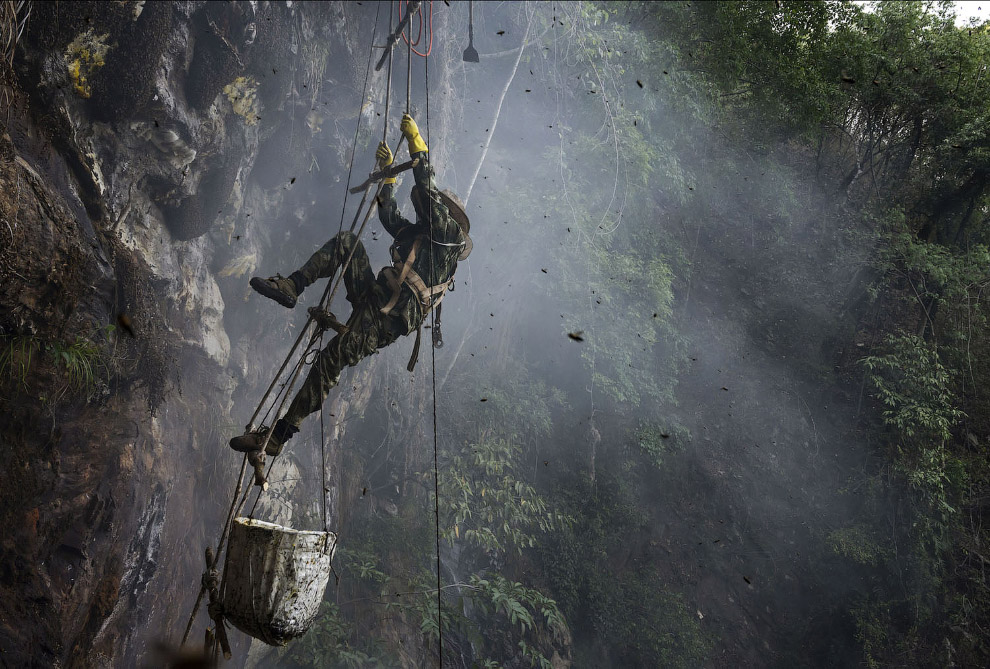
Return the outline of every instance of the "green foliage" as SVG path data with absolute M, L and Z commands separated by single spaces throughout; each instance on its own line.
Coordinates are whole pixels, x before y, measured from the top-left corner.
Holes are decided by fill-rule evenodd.
M 900 282 L 905 283 L 904 300 L 926 314 L 928 318 L 942 310 L 941 319 L 948 328 L 939 327 L 938 334 L 949 343 L 959 343 L 987 324 L 982 294 L 985 286 L 990 285 L 990 248 L 977 244 L 963 250 L 954 250 L 944 246 L 925 242 L 903 229 L 903 223 L 891 231 L 877 263 L 887 276 L 888 285 L 893 289 Z
M 566 644 L 570 640 L 567 626 L 554 600 L 533 589 L 495 574 L 485 578 L 473 574 L 468 585 L 471 592 L 470 599 L 480 610 L 484 619 L 480 628 L 485 630 L 483 645 L 497 648 L 500 641 L 518 638 L 515 644 L 531 666 L 549 669 L 552 665 L 546 655 L 551 654 L 554 647 Z
M 304 636 L 290 644 L 281 659 L 290 667 L 302 669 L 363 669 L 386 666 L 365 651 L 354 648 L 349 640 L 353 630 L 343 616 L 339 608 L 332 602 L 324 601 L 311 627 Z
M 28 373 L 31 368 L 34 356 L 42 348 L 42 344 L 37 338 L 29 336 L 5 336 L 0 339 L 0 378 L 7 382 L 14 382 L 19 384 L 23 387 L 27 386 Z
M 649 423 L 643 421 L 633 435 L 634 440 L 637 447 L 649 463 L 658 470 L 662 471 L 665 458 L 682 447 L 689 437 L 689 432 L 681 426 L 673 429 L 663 427 Z
M 957 494 L 962 482 L 954 460 L 948 455 L 945 444 L 952 438 L 952 429 L 964 414 L 956 407 L 956 398 L 951 388 L 952 374 L 942 363 L 936 350 L 918 337 L 911 335 L 890 335 L 879 354 L 866 357 L 862 362 L 875 395 L 884 407 L 882 414 L 884 423 L 893 430 L 898 444 L 897 466 L 905 475 L 910 486 L 921 493 L 931 509 L 943 514 L 955 513 L 952 497 Z
M 500 613 L 506 617 L 511 625 L 519 625 L 520 631 L 525 633 L 535 631 L 539 625 L 544 625 L 555 641 L 561 642 L 567 637 L 567 626 L 555 602 L 535 589 L 528 588 L 517 582 L 512 582 L 499 575 L 494 575 L 487 579 L 472 574 L 470 585 L 475 591 L 477 604 L 487 613 Z
M 390 577 L 381 569 L 378 557 L 369 551 L 358 548 L 350 549 L 339 547 L 336 552 L 336 556 L 339 563 L 346 566 L 346 570 L 362 580 L 374 585 L 381 585 L 387 583 Z
M 861 643 L 864 653 L 864 665 L 873 668 L 887 667 L 896 662 L 902 666 L 924 666 L 928 664 L 924 660 L 924 634 L 920 625 L 914 625 L 903 631 L 903 619 L 911 617 L 910 605 L 903 602 L 885 601 L 873 595 L 865 598 L 854 607 L 851 612 L 856 631 L 856 638 Z M 936 666 L 950 666 L 953 664 L 943 655 L 947 649 L 951 658 L 951 645 L 934 649 L 931 665 Z M 921 624 L 927 620 L 915 620 Z
M 99 350 L 95 344 L 85 337 L 78 336 L 69 345 L 55 340 L 49 345 L 48 352 L 62 369 L 70 387 L 79 390 L 84 390 L 92 387 L 95 382 L 97 368 L 100 363 Z
M 648 550 L 642 544 L 650 534 L 647 516 L 613 474 L 607 471 L 600 472 L 595 484 L 570 480 L 555 492 L 564 501 L 566 511 L 575 519 L 572 524 L 555 532 L 540 548 L 544 566 L 553 594 L 571 624 L 575 641 L 575 661 L 582 666 L 644 666 L 690 667 L 703 665 L 711 644 L 679 596 L 669 590 L 654 561 L 656 556 L 650 556 L 616 573 L 616 554 Z
M 479 384 L 475 393 L 480 393 L 487 401 L 479 410 L 471 407 L 485 426 L 502 437 L 516 442 L 531 439 L 544 439 L 553 432 L 553 411 L 567 407 L 565 394 L 539 380 L 534 380 L 520 370 L 505 370 L 499 376 Z
M 911 335 L 889 335 L 881 353 L 863 358 L 862 363 L 868 373 L 868 378 L 878 400 L 882 403 L 884 422 L 906 441 L 915 444 L 926 444 L 933 441 L 942 442 L 951 438 L 951 428 L 963 415 L 956 407 L 954 394 L 951 389 L 951 372 L 942 363 L 936 350 L 919 337 Z
M 551 509 L 535 488 L 521 480 L 518 471 L 521 447 L 503 439 L 484 436 L 475 443 L 466 445 L 463 450 L 452 458 L 449 466 L 443 468 L 440 475 L 440 495 L 443 539 L 452 544 L 460 538 L 469 546 L 485 553 L 518 552 L 536 546 L 538 536 L 566 523 L 567 518 Z
M 877 542 L 871 535 L 870 529 L 862 525 L 854 525 L 849 527 L 841 528 L 830 532 L 828 536 L 828 544 L 836 554 L 867 566 L 879 566 L 888 556 L 888 551 Z
M 567 320 L 567 327 L 576 328 L 582 323 L 589 328 L 589 344 L 581 353 L 592 372 L 592 382 L 618 404 L 635 407 L 644 403 L 659 404 L 673 401 L 673 372 L 675 359 L 660 354 L 662 348 L 674 348 L 676 339 L 667 327 L 673 314 L 673 277 L 670 267 L 661 259 L 630 250 L 624 251 L 595 247 L 590 250 L 592 260 L 586 280 L 595 304 L 590 316 Z
M 879 669 L 882 665 L 877 656 L 882 654 L 887 644 L 889 631 L 892 627 L 889 618 L 889 610 L 887 606 L 874 603 L 864 603 L 852 611 L 856 628 L 856 636 L 863 648 L 865 663 L 870 669 Z
M 40 359 L 52 366 L 61 381 L 58 387 L 52 389 L 50 399 L 55 399 L 66 391 L 87 395 L 94 391 L 98 382 L 109 376 L 109 371 L 100 347 L 94 342 L 92 337 L 78 335 L 68 343 L 58 340 L 46 341 L 33 336 L 0 336 L 0 379 L 16 383 L 23 389 L 27 389 L 30 376 L 40 370 L 36 366 Z M 99 331 L 106 337 L 114 326 L 108 326 Z
M 441 624 L 445 634 L 457 633 L 456 625 L 461 624 L 461 619 L 455 616 L 448 606 L 443 605 L 438 616 L 435 574 L 422 572 L 404 582 L 405 589 L 403 596 L 390 599 L 385 605 L 385 610 L 402 615 L 413 624 L 417 626 L 422 638 L 430 645 L 438 645 Z
M 668 221 L 658 220 L 654 197 L 686 201 L 692 179 L 679 160 L 679 140 L 655 131 L 653 125 L 668 99 L 659 88 L 671 84 L 659 76 L 654 86 L 643 86 L 644 104 L 638 108 L 622 103 L 632 67 L 638 77 L 647 75 L 636 58 L 648 58 L 655 43 L 625 21 L 620 6 L 581 2 L 558 7 L 535 5 L 535 30 L 548 35 L 542 55 L 546 82 L 561 94 L 557 116 L 545 119 L 556 135 L 544 148 L 537 169 L 558 185 L 547 189 L 546 182 L 509 174 L 507 183 L 514 197 L 496 203 L 506 220 L 540 222 L 544 225 L 522 225 L 516 241 L 525 256 L 528 248 L 545 264 L 547 241 L 553 240 L 554 253 L 546 270 L 555 281 L 541 283 L 537 288 L 563 315 L 561 336 L 580 330 L 584 340 L 579 349 L 595 393 L 625 409 L 673 401 L 673 380 L 682 357 L 677 350 L 681 343 L 673 326 L 674 264 L 684 254 L 668 237 Z

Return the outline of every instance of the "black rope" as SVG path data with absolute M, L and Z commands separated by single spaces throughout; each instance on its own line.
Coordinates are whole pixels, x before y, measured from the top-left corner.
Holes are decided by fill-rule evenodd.
M 440 551 L 439 487 L 438 436 L 436 377 L 436 347 L 431 346 L 432 369 L 433 431 L 433 439 L 435 499 L 435 530 L 438 620 L 439 667 L 443 665 L 442 595 Z M 425 56 L 426 117 L 427 145 L 430 146 L 430 96 L 429 73 L 429 57 Z M 430 262 L 431 283 L 436 277 L 434 259 L 436 248 L 433 243 L 433 222 L 432 218 L 433 206 L 429 208 L 430 221 L 429 232 L 431 245 Z M 437 322 L 437 310 L 431 310 L 431 326 L 432 332 L 436 332 Z
M 363 90 L 363 94 L 357 122 L 350 160 L 347 181 L 344 192 L 344 196 L 338 233 L 342 231 L 344 218 L 354 162 L 361 124 L 362 112 L 367 97 L 368 85 L 373 57 L 381 6 L 381 2 L 379 1 L 376 8 L 376 16 L 374 29 L 369 52 L 369 58 Z M 391 32 L 391 14 L 390 16 L 390 34 Z
M 407 41 L 407 77 L 406 100 L 405 113 L 409 115 L 411 107 L 410 101 L 411 95 L 411 61 L 412 52 L 411 19 L 409 22 L 409 38 Z
M 252 486 L 246 486 L 238 504 L 237 498 L 241 491 L 247 471 L 248 458 L 245 454 L 237 481 L 230 509 L 219 538 L 213 566 L 216 566 L 227 539 L 232 520 L 242 510 Z M 255 420 L 265 405 L 272 391 L 315 318 L 311 315 L 304 326 L 249 421 L 248 432 L 253 428 Z M 317 338 L 313 336 L 295 367 L 291 382 L 283 386 L 266 414 L 266 419 L 281 395 L 281 399 L 276 415 L 281 412 L 289 393 L 294 385 L 308 352 Z M 323 309 L 330 304 L 343 276 L 353 256 L 354 248 L 343 263 L 343 270 L 335 283 L 329 281 L 320 304 Z M 206 591 L 202 584 L 179 646 L 185 643 Z M 369 54 L 369 74 L 373 53 L 374 39 L 377 33 L 380 10 L 379 2 L 372 38 L 372 49 Z M 347 183 L 350 183 L 361 115 L 359 110 L 358 127 L 355 137 Z M 365 85 L 361 103 L 362 108 L 367 94 L 368 74 L 366 74 Z M 260 498 L 263 488 L 259 492 L 251 511 L 252 516 Z M 226 576 L 226 563 L 220 588 L 222 594 Z M 270 430 L 261 449 L 264 450 L 271 436 Z M 345 198 L 341 216 L 341 230 L 347 192 L 345 188 Z M 370 216 L 371 208 L 360 229 L 363 230 Z M 324 484 L 324 505 L 326 505 L 326 488 Z M 383 184 L 379 183 L 376 200 Z M 274 457 L 268 469 L 269 474 L 274 462 Z
M 383 133 L 382 142 L 387 143 L 387 133 L 389 122 L 390 96 L 391 88 L 393 59 L 394 49 L 389 48 L 389 57 L 387 73 L 385 109 Z M 391 35 L 393 30 L 394 8 L 395 0 L 390 0 L 389 19 L 389 35 Z M 395 151 L 398 152 L 398 146 Z
M 321 473 L 322 495 L 322 512 L 324 531 L 329 531 L 328 516 L 328 491 L 326 471 L 327 467 L 326 452 L 325 421 L 324 421 L 325 407 L 321 405 L 320 416 L 321 438 Z M 322 350 L 322 334 L 320 344 Z

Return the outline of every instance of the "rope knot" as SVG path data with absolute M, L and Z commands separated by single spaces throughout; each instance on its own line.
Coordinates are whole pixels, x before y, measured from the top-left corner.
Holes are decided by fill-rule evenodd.
M 204 573 L 201 580 L 202 585 L 210 592 L 219 588 L 220 578 L 218 570 L 211 568 Z
M 224 610 L 221 602 L 213 600 L 211 600 L 208 605 L 207 609 L 210 619 L 214 620 L 218 626 L 223 624 L 222 620 L 224 615 Z

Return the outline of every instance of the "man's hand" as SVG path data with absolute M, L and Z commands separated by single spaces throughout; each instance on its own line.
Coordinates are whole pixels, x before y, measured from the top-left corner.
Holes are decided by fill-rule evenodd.
M 408 114 L 404 114 L 400 124 L 400 129 L 405 137 L 408 141 L 408 147 L 410 156 L 416 153 L 428 151 L 426 144 L 421 135 L 417 125 L 413 118 Z
M 376 151 L 376 157 L 379 163 L 381 170 L 393 164 L 394 157 L 391 151 L 385 142 L 380 142 L 380 143 Z M 383 184 L 392 184 L 396 183 L 396 178 L 394 177 L 388 177 L 383 180 Z
M 308 312 L 321 330 L 327 330 L 331 329 L 341 334 L 348 332 L 349 328 L 344 324 L 339 322 L 333 313 L 322 309 L 316 305 L 308 308 Z
M 380 142 L 380 143 L 376 151 L 376 157 L 382 168 L 386 167 L 392 164 L 394 159 L 391 151 L 385 142 Z

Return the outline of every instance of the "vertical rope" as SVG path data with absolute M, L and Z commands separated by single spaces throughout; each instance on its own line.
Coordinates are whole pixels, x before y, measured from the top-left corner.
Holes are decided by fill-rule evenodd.
M 411 107 L 410 103 L 411 93 L 411 56 L 412 47 L 410 41 L 407 39 L 407 77 L 406 100 L 405 113 L 409 115 Z M 409 35 L 411 40 L 411 19 L 409 22 Z
M 389 122 L 390 96 L 391 88 L 393 59 L 394 49 L 389 49 L 389 57 L 387 73 L 385 110 L 382 142 L 387 143 L 387 133 Z M 389 19 L 389 36 L 393 31 L 394 6 L 395 0 L 390 0 Z M 398 146 L 396 152 L 398 151 Z
M 241 467 L 230 508 L 219 538 L 212 567 L 217 565 L 226 543 L 231 522 L 242 509 L 251 490 L 251 486 L 243 486 L 247 472 L 248 457 L 245 453 Z M 255 420 L 267 402 L 272 391 L 305 335 L 313 320 L 311 316 L 298 336 L 290 351 L 254 412 L 249 422 L 248 430 L 253 429 Z M 206 592 L 206 585 L 202 583 L 181 639 L 180 647 L 185 644 Z M 373 56 L 374 39 L 377 33 L 381 4 L 377 8 L 372 40 L 372 48 L 369 52 L 369 65 L 366 74 L 362 99 L 362 107 L 367 94 L 367 88 Z M 337 282 L 332 288 L 329 281 L 320 304 L 328 306 L 341 281 L 339 276 Z M 349 188 L 352 173 L 358 135 L 360 128 L 360 110 L 357 128 L 353 145 L 347 183 Z M 285 391 L 286 397 L 294 384 L 305 358 L 305 351 Z M 345 196 L 341 214 L 341 230 L 346 203 L 347 188 L 345 188 Z M 222 593 L 225 582 L 227 566 L 225 562 L 223 578 L 220 587 Z M 344 263 L 345 272 L 353 255 L 353 250 Z M 251 511 L 252 515 L 261 495 L 260 491 Z M 277 412 L 280 413 L 286 399 L 284 396 Z M 362 231 L 370 215 L 370 209 L 362 225 Z M 324 504 L 326 507 L 326 488 L 324 484 Z M 238 503 L 238 497 L 241 493 L 242 485 L 245 489 Z M 379 185 L 376 198 L 381 189 L 381 183 Z M 311 338 L 309 346 L 314 342 Z M 267 437 L 264 444 L 267 445 Z M 274 457 L 271 464 L 274 464 Z
M 322 512 L 324 531 L 329 531 L 328 518 L 328 492 L 326 472 L 327 463 L 325 449 L 326 451 L 325 423 L 324 421 L 325 407 L 321 406 L 320 416 L 321 438 L 321 466 L 322 482 Z M 320 343 L 322 349 L 322 335 Z
M 436 376 L 436 348 L 431 345 L 432 368 L 433 436 L 435 503 L 436 581 L 437 586 L 439 665 L 442 669 L 443 663 L 442 595 L 441 578 L 440 542 L 439 496 L 438 430 Z M 429 58 L 425 55 L 425 82 L 427 146 L 430 146 L 430 96 L 429 73 Z M 434 264 L 435 252 L 435 247 L 433 243 L 433 225 L 432 214 L 433 210 L 432 205 L 429 210 L 429 233 L 431 246 L 430 251 L 430 282 L 434 281 L 436 276 Z M 436 331 L 436 310 L 431 310 L 431 325 L 432 333 Z
M 369 54 L 369 59 L 364 84 L 361 105 L 359 109 L 358 117 L 349 165 L 348 176 L 344 191 L 344 197 L 341 209 L 341 216 L 339 226 L 338 233 L 342 232 L 347 199 L 348 197 L 353 167 L 361 124 L 362 113 L 368 94 L 368 83 L 371 69 L 374 58 L 373 57 L 375 42 L 379 20 L 381 5 L 381 1 L 378 1 L 376 9 L 376 16 Z M 390 15 L 390 25 L 391 23 L 391 13 Z

